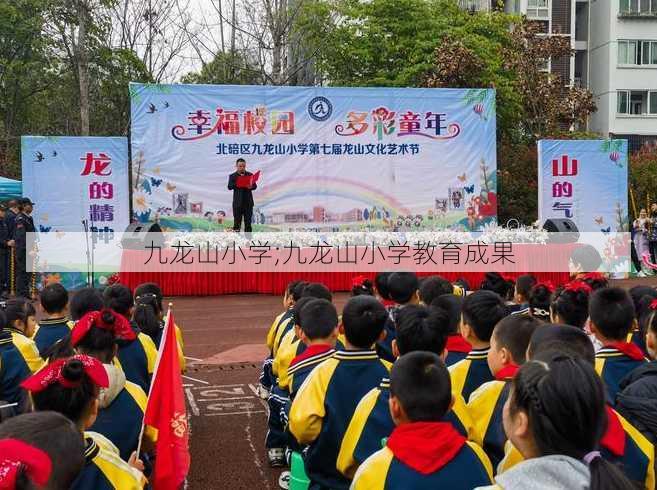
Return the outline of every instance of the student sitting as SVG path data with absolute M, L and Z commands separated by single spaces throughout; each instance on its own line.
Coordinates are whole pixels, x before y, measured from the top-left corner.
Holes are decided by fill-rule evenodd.
M 269 411 L 268 422 L 268 430 L 265 442 L 270 467 L 281 467 L 286 465 L 285 448 L 290 445 L 289 436 L 286 432 L 287 419 L 292 391 L 296 392 L 307 375 L 317 364 L 332 354 L 337 338 L 337 313 L 332 303 L 326 300 L 308 297 L 302 297 L 294 306 L 295 335 L 300 338 L 301 345 L 306 347 L 302 353 L 291 360 L 289 365 L 296 364 L 296 368 L 290 373 L 286 367 L 285 384 L 278 383 L 274 385 L 268 398 Z M 307 330 L 312 332 L 317 339 L 317 346 L 313 346 L 312 341 L 306 336 L 308 342 L 304 342 L 303 324 Z M 305 308 L 314 306 L 306 315 Z M 336 338 L 331 341 L 330 337 L 333 332 Z M 317 337 L 318 332 L 323 336 Z
M 260 377 L 259 396 L 266 400 L 270 391 L 275 382 L 275 377 L 272 372 L 272 363 L 275 355 L 274 348 L 275 339 L 281 340 L 282 330 L 292 317 L 292 309 L 295 303 L 300 297 L 301 290 L 296 287 L 303 281 L 291 281 L 287 286 L 283 295 L 283 303 L 284 311 L 277 316 L 272 323 L 267 334 L 266 343 L 269 350 L 269 354 L 263 363 L 262 371 Z
M 509 470 L 497 475 L 495 480 L 496 486 L 484 487 L 478 490 L 503 488 L 507 490 L 558 489 L 607 489 L 628 490 L 635 488 L 615 466 L 604 459 L 598 449 L 607 421 L 605 406 L 605 391 L 602 382 L 590 364 L 583 360 L 567 357 L 556 352 L 551 362 L 529 361 L 521 368 L 513 381 L 512 390 L 504 411 L 504 427 L 508 438 L 521 454 L 524 460 Z
M 60 414 L 53 412 L 43 412 L 39 413 L 30 413 L 10 418 L 0 425 L 0 488 L 8 490 L 30 490 L 34 489 L 69 490 L 73 482 L 84 466 L 84 445 L 79 433 L 73 423 Z
M 487 358 L 489 367 L 496 380 L 485 383 L 471 394 L 467 407 L 476 428 L 476 441 L 481 445 L 495 468 L 503 458 L 506 439 L 502 422 L 502 412 L 511 387 L 511 381 L 520 367 L 525 361 L 525 355 L 531 336 L 544 323 L 532 317 L 524 315 L 513 315 L 503 318 L 496 326 L 491 337 L 491 345 Z
M 617 396 L 616 403 L 617 410 L 654 444 L 657 443 L 657 402 L 657 299 L 652 299 L 645 327 L 647 331 L 645 344 L 649 356 L 652 361 L 633 370 L 621 380 L 619 387 L 620 391 Z
M 607 420 L 605 431 L 600 441 L 600 451 L 603 458 L 617 465 L 629 479 L 636 482 L 642 488 L 653 489 L 655 484 L 654 457 L 654 446 L 633 425 L 610 406 L 606 405 L 605 409 Z M 561 325 L 550 325 L 546 328 L 538 329 L 531 338 L 527 351 L 527 360 L 549 361 L 555 353 L 583 360 L 593 367 L 595 360 L 594 348 L 586 334 L 576 327 Z M 521 461 L 522 457 L 511 443 L 507 443 L 505 450 L 505 457 L 498 467 L 499 474 L 506 471 Z
M 582 281 L 575 281 L 567 284 L 563 287 L 557 289 L 552 298 L 550 309 L 551 322 L 553 323 L 570 325 L 584 330 L 589 314 L 589 297 L 592 291 L 589 285 Z
M 7 302 L 4 312 L 0 312 L 0 399 L 7 404 L 17 404 L 13 407 L 13 413 L 21 413 L 26 411 L 26 396 L 20 388 L 20 383 L 43 366 L 43 361 L 34 342 L 30 337 L 34 331 L 36 323 L 35 317 L 36 313 L 31 303 L 23 298 L 16 298 Z
M 452 392 L 449 374 L 444 364 L 435 353 L 417 351 L 405 355 L 398 359 L 392 369 L 390 379 L 390 397 L 389 410 L 396 426 L 383 448 L 368 458 L 357 471 L 352 486 L 352 490 L 453 489 L 471 489 L 476 486 L 489 484 L 492 479 L 492 468 L 486 455 L 480 447 L 469 441 L 449 423 L 443 420 L 452 402 Z
M 389 318 L 385 326 L 386 335 L 382 340 L 377 343 L 376 349 L 379 356 L 383 359 L 390 362 L 394 362 L 395 357 L 392 351 L 392 341 L 396 338 L 395 329 L 396 317 L 398 313 L 405 305 L 416 304 L 420 303 L 419 294 L 419 282 L 415 273 L 411 272 L 394 272 L 388 277 L 387 284 L 388 293 L 397 306 L 393 307 L 389 310 Z
M 389 410 L 390 383 L 388 378 L 384 378 L 379 387 L 373 389 L 364 396 L 358 405 L 350 422 L 342 442 L 337 464 L 338 469 L 348 478 L 352 478 L 359 465 L 381 448 L 381 440 L 390 435 L 395 425 Z M 393 351 L 396 357 L 403 356 L 410 352 L 419 351 L 433 352 L 442 358 L 445 358 L 445 347 L 448 336 L 449 317 L 446 311 L 438 308 L 415 305 L 409 305 L 399 312 L 397 327 L 397 337 L 393 343 Z M 459 433 L 468 438 L 474 435 L 474 428 L 461 394 L 454 394 L 452 406 L 445 417 L 445 421 L 450 422 Z
M 460 331 L 463 338 L 472 345 L 472 349 L 465 359 L 449 367 L 454 392 L 461 394 L 467 403 L 471 393 L 483 384 L 494 379 L 493 375 L 488 367 L 487 358 L 492 332 L 495 326 L 506 314 L 504 303 L 499 295 L 491 291 L 479 290 L 466 297 L 463 303 Z
M 452 294 L 444 294 L 433 300 L 430 306 L 439 308 L 445 311 L 449 318 L 447 343 L 446 347 L 447 355 L 444 362 L 448 368 L 465 358 L 472 349 L 471 344 L 466 341 L 461 335 L 459 329 L 463 301 L 463 297 Z
M 109 388 L 103 391 L 100 400 L 100 409 L 97 417 L 90 429 L 105 436 L 118 448 L 122 459 L 128 460 L 133 452 L 137 448 L 147 399 L 146 392 L 138 385 L 126 380 L 126 376 L 121 369 L 113 365 L 113 360 L 117 353 L 119 340 L 128 341 L 136 339 L 136 335 L 126 318 L 107 309 L 98 312 L 89 312 L 77 322 L 71 334 L 70 343 L 78 352 L 95 358 L 104 364 L 109 377 Z M 147 440 L 155 440 L 147 426 L 145 433 Z
M 530 291 L 537 282 L 535 276 L 528 274 L 519 276 L 516 280 L 514 291 L 514 302 L 518 305 L 518 309 L 513 313 L 520 314 L 529 314 L 529 303 Z
M 40 292 L 40 303 L 44 312 L 46 313 L 47 318 L 40 321 L 36 329 L 33 339 L 42 357 L 48 348 L 69 334 L 75 323 L 68 318 L 68 307 L 69 295 L 65 288 L 59 283 L 55 283 L 47 286 Z
M 157 354 L 157 349 L 152 339 L 140 331 L 136 324 L 132 323 L 131 327 L 137 336 L 133 339 L 121 339 L 117 340 L 118 346 L 117 361 L 129 381 L 138 384 L 147 394 L 150 387 L 151 377 L 154 371 Z M 131 316 L 134 303 L 132 294 L 129 288 L 120 284 L 114 284 L 103 291 L 103 295 L 106 307 L 111 309 L 129 321 Z
M 51 363 L 39 372 L 23 382 L 22 386 L 31 393 L 35 411 L 52 411 L 60 413 L 65 416 L 75 424 L 85 441 L 85 454 L 86 464 L 70 488 L 74 490 L 102 490 L 119 489 L 134 490 L 143 488 L 145 480 L 140 471 L 130 466 L 120 458 L 118 450 L 111 442 L 99 434 L 84 432 L 95 423 L 98 414 L 100 389 L 107 389 L 109 385 L 108 375 L 102 363 L 96 359 L 83 355 L 78 355 L 65 359 L 59 359 Z M 133 453 L 130 459 L 136 467 L 141 464 L 137 459 L 137 454 Z
M 597 352 L 595 367 L 597 371 L 603 379 L 608 392 L 610 402 L 614 405 L 621 379 L 633 370 L 645 363 L 646 359 L 640 349 L 634 344 L 626 341 L 632 329 L 635 321 L 635 314 L 632 300 L 625 290 L 618 288 L 607 288 L 598 290 L 592 295 L 589 306 L 590 326 L 591 331 L 597 340 L 602 344 L 602 348 Z
M 154 283 L 142 283 L 135 290 L 135 307 L 133 311 L 132 319 L 141 332 L 149 336 L 153 342 L 157 350 L 159 350 L 165 326 L 164 319 L 165 314 L 162 303 L 163 298 L 162 293 L 158 285 Z M 174 325 L 179 361 L 182 373 L 186 368 L 186 363 L 183 350 L 184 344 L 181 330 L 178 325 Z
M 299 444 L 310 445 L 305 454 L 306 471 L 311 481 L 311 490 L 326 487 L 333 489 L 347 489 L 350 482 L 337 471 L 336 462 L 341 442 L 349 422 L 360 399 L 370 390 L 379 384 L 389 371 L 390 364 L 378 358 L 373 348 L 376 341 L 382 338 L 387 315 L 384 306 L 373 297 L 363 295 L 351 298 L 344 307 L 340 329 L 345 336 L 345 351 L 338 352 L 318 366 L 311 372 L 297 394 L 291 406 L 289 417 L 289 429 Z
M 548 282 L 546 283 L 538 283 L 531 288 L 529 296 L 529 314 L 538 319 L 546 322 L 550 322 L 550 312 L 551 296 L 554 291 L 554 286 Z

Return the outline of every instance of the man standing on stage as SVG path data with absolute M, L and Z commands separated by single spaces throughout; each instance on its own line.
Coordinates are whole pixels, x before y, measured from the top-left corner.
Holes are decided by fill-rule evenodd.
M 0 205 L 0 297 L 4 297 L 8 296 L 9 278 L 9 264 L 10 250 L 12 250 L 14 243 L 9 233 L 7 224 L 5 219 L 7 210 L 4 206 Z
M 36 232 L 32 216 L 33 204 L 29 198 L 22 198 L 19 203 L 20 214 L 16 215 L 13 240 L 15 240 L 16 252 L 16 291 L 17 295 L 27 298 L 31 298 L 32 280 L 33 273 L 27 272 L 27 233 Z
M 253 175 L 246 170 L 246 162 L 242 157 L 236 160 L 236 172 L 230 174 L 228 182 L 228 189 L 233 191 L 233 210 L 234 222 L 233 231 L 239 232 L 241 227 L 242 219 L 244 219 L 244 231 L 248 233 L 252 231 L 251 222 L 254 203 L 252 193 L 258 186 L 254 183 L 248 188 L 237 187 L 237 181 L 238 177 Z

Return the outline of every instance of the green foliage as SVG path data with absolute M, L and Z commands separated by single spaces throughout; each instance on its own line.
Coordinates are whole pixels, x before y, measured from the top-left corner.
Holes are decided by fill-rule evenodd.
M 204 65 L 199 73 L 189 73 L 182 78 L 182 83 L 223 84 L 231 84 L 240 85 L 249 84 L 256 85 L 264 83 L 261 71 L 250 64 L 240 53 L 221 53 L 220 51 L 210 63 Z
M 629 207 L 631 215 L 635 218 L 641 208 L 649 208 L 649 203 L 657 202 L 657 146 L 649 146 L 643 148 L 630 157 L 629 173 L 630 205 Z

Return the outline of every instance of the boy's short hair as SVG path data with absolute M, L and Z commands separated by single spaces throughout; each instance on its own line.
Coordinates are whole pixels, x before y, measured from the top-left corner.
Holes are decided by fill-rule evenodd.
M 439 308 L 443 310 L 448 314 L 449 320 L 449 328 L 448 335 L 454 335 L 459 333 L 459 325 L 461 318 L 461 312 L 464 298 L 461 296 L 457 296 L 453 294 L 444 294 L 433 300 L 430 306 Z
M 445 365 L 438 355 L 432 352 L 416 351 L 401 356 L 393 365 L 390 376 L 390 395 L 398 400 L 406 415 L 411 422 L 430 422 L 441 421 L 450 408 L 452 399 L 450 375 Z
M 0 439 L 17 439 L 46 453 L 50 458 L 52 465 L 52 469 L 48 482 L 44 488 L 57 489 L 69 488 L 85 465 L 83 438 L 73 422 L 63 415 L 53 411 L 40 411 L 20 415 L 10 418 L 0 424 Z M 27 477 L 25 469 L 21 469 L 19 473 L 16 488 L 37 488 L 35 484 Z M 24 486 L 18 485 L 24 482 Z
M 440 276 L 430 276 L 423 279 L 419 287 L 419 294 L 421 301 L 427 305 L 431 304 L 435 299 L 444 294 L 453 294 L 453 285 L 446 279 Z
M 346 304 L 343 310 L 342 318 L 342 322 L 346 339 L 349 343 L 358 348 L 365 349 L 370 348 L 380 336 L 386 322 L 388 318 L 388 314 L 384 306 L 372 296 L 360 295 L 351 298 Z
M 292 320 L 294 325 L 300 325 L 300 313 L 303 308 L 309 303 L 314 300 L 319 298 L 307 297 L 303 297 L 296 301 L 292 309 Z
M 288 286 L 289 290 L 292 297 L 295 302 L 300 300 L 303 292 L 305 288 L 309 283 L 305 281 L 294 281 Z
M 531 289 L 537 282 L 536 277 L 530 274 L 526 274 L 518 277 L 515 284 L 516 292 L 523 297 L 528 300 Z
M 409 302 L 418 289 L 419 285 L 419 281 L 415 273 L 411 272 L 394 272 L 389 277 L 387 283 L 388 291 L 391 299 L 400 304 L 404 304 Z
M 444 352 L 449 332 L 449 314 L 444 310 L 437 307 L 429 307 L 418 305 L 408 305 L 399 311 L 396 321 L 396 341 L 400 356 L 415 351 L 426 351 L 440 355 Z
M 97 289 L 88 287 L 76 291 L 72 297 L 69 304 L 69 310 L 72 320 L 77 321 L 90 311 L 100 311 L 104 306 L 103 297 Z
M 593 365 L 595 362 L 595 351 L 592 343 L 587 334 L 581 329 L 570 325 L 554 324 L 547 324 L 542 328 L 535 330 L 529 342 L 527 350 L 528 360 L 532 360 L 546 352 L 554 351 L 558 351 L 567 356 L 580 358 L 588 362 Z
M 489 342 L 495 325 L 506 315 L 506 310 L 503 299 L 497 294 L 491 291 L 483 290 L 477 290 L 463 300 L 462 313 L 464 322 L 470 326 L 474 332 L 475 336 L 482 342 Z
M 510 353 L 515 364 L 521 365 L 525 362 L 526 351 L 533 334 L 540 327 L 545 324 L 537 319 L 528 315 L 522 315 L 518 314 L 508 316 L 499 321 L 495 327 L 493 333 L 498 348 L 506 348 Z
M 325 285 L 321 283 L 316 282 L 314 283 L 307 283 L 303 288 L 301 294 L 301 298 L 306 297 L 311 297 L 321 299 L 325 299 L 328 301 L 332 301 L 332 295 L 329 289 Z
M 333 333 L 338 323 L 338 315 L 335 307 L 331 302 L 324 299 L 312 299 L 304 305 L 299 313 L 299 325 L 304 334 L 311 340 L 328 338 Z
M 378 294 L 384 299 L 389 300 L 391 299 L 389 294 L 388 287 L 388 280 L 391 273 L 389 272 L 378 272 L 375 276 L 374 281 L 374 285 Z
M 104 290 L 103 295 L 105 306 L 126 317 L 130 314 L 130 309 L 134 306 L 134 299 L 131 290 L 126 286 L 118 283 L 110 286 Z
M 584 244 L 579 246 L 572 251 L 570 259 L 575 266 L 580 266 L 582 271 L 585 272 L 597 271 L 602 263 L 602 260 L 600 255 L 596 248 L 589 244 Z
M 513 281 L 506 280 L 499 272 L 486 272 L 484 280 L 480 283 L 480 289 L 484 290 L 493 291 L 505 299 L 508 297 L 513 290 L 514 286 Z
M 59 312 L 65 309 L 69 300 L 69 296 L 67 290 L 59 283 L 53 283 L 55 284 L 50 284 L 43 288 L 39 296 L 41 305 L 46 312 L 50 314 Z
M 634 304 L 631 298 L 627 292 L 620 288 L 605 288 L 596 291 L 592 294 L 589 304 L 589 316 L 596 329 L 606 338 L 614 340 L 625 341 L 626 338 L 632 327 L 635 316 Z

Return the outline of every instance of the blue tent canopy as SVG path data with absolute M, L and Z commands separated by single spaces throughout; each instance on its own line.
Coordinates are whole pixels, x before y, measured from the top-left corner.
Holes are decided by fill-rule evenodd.
M 7 199 L 22 197 L 22 182 L 15 180 L 6 178 L 0 176 L 0 201 L 9 200 Z

